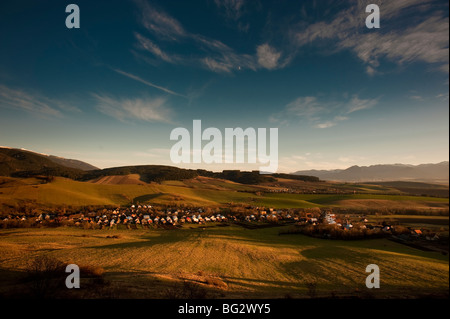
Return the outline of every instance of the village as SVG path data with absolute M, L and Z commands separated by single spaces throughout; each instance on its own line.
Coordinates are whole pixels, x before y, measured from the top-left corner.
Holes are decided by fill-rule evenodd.
M 0 219 L 0 228 L 33 227 L 77 227 L 85 229 L 107 229 L 111 230 L 120 229 L 165 229 L 169 230 L 198 225 L 198 227 L 227 226 L 233 224 L 250 229 L 285 226 L 293 226 L 288 231 L 280 233 L 301 233 L 316 237 L 334 239 L 345 239 L 354 237 L 360 239 L 374 237 L 391 237 L 395 240 L 404 241 L 415 239 L 422 239 L 428 241 L 435 241 L 440 240 L 438 234 L 425 229 L 417 229 L 382 220 L 378 222 L 368 221 L 370 217 L 363 214 L 349 214 L 335 213 L 330 209 L 313 209 L 309 210 L 297 209 L 280 209 L 260 207 L 246 207 L 225 212 L 217 208 L 191 208 L 157 207 L 149 205 L 133 205 L 111 209 L 92 209 L 76 213 L 57 212 L 53 213 L 41 213 L 35 216 L 16 214 L 10 214 Z

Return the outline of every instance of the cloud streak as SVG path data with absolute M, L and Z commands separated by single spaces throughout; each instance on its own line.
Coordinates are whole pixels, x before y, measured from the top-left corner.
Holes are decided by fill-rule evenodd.
M 135 0 L 135 2 L 138 6 L 141 12 L 141 22 L 144 27 L 150 32 L 157 36 L 167 40 L 175 41 L 182 37 L 188 36 L 186 32 L 180 23 L 175 19 L 170 16 L 160 9 L 156 8 L 145 1 L 141 0 Z
M 273 122 L 286 123 L 293 120 L 306 121 L 310 123 L 314 128 L 325 129 L 333 127 L 339 124 L 339 123 L 350 119 L 350 114 L 360 111 L 372 108 L 378 103 L 378 99 L 360 99 L 356 94 L 346 101 L 324 101 L 312 96 L 300 97 L 293 101 L 287 104 L 281 112 L 272 115 L 269 119 Z
M 438 69 L 448 73 L 449 55 L 448 41 L 449 33 L 449 19 L 439 10 L 427 18 L 422 18 L 421 13 L 432 8 L 432 0 L 418 1 L 420 0 L 400 1 L 369 1 L 359 0 L 355 5 L 351 5 L 349 9 L 340 11 L 331 22 L 322 21 L 309 25 L 304 29 L 290 32 L 296 46 L 300 48 L 308 44 L 320 41 L 335 42 L 334 49 L 338 51 L 346 49 L 352 50 L 360 60 L 367 64 L 366 72 L 370 75 L 375 75 L 381 59 L 385 58 L 400 65 L 407 63 L 420 61 L 428 63 L 435 63 L 439 65 Z M 368 32 L 365 26 L 365 6 L 370 3 L 374 3 L 380 6 L 382 21 L 382 28 Z M 415 19 L 410 21 L 420 21 L 413 26 L 405 27 L 403 23 L 395 23 L 401 14 L 415 14 Z
M 135 1 L 141 12 L 141 20 L 142 24 L 149 32 L 162 41 L 171 42 L 172 44 L 190 42 L 195 45 L 197 52 L 188 56 L 166 53 L 153 41 L 138 33 L 135 33 L 139 48 L 151 54 L 157 58 L 167 63 L 175 64 L 196 65 L 217 73 L 226 73 L 230 74 L 238 70 L 248 69 L 255 71 L 259 69 L 267 69 L 272 70 L 286 66 L 291 60 L 283 57 L 282 53 L 267 43 L 257 46 L 254 53 L 250 54 L 244 54 L 238 53 L 233 49 L 224 43 L 218 40 L 209 38 L 202 35 L 188 32 L 184 28 L 177 20 L 161 10 L 152 6 L 148 3 L 143 1 Z M 228 0 L 226 1 L 215 2 L 219 7 L 224 8 L 234 16 L 238 16 L 244 1 L 236 0 Z
M 150 87 L 152 87 L 162 91 L 169 94 L 186 98 L 187 97 L 183 95 L 175 92 L 166 88 L 162 87 L 150 82 L 143 79 L 137 76 L 130 73 L 125 72 L 118 69 L 114 69 L 114 67 L 112 70 L 119 74 L 123 75 L 127 77 L 142 83 Z
M 97 94 L 91 94 L 96 100 L 97 104 L 96 106 L 97 110 L 104 114 L 117 119 L 118 120 L 124 122 L 128 120 L 137 120 L 149 122 L 154 122 L 171 123 L 172 111 L 166 104 L 166 99 L 161 97 L 155 98 L 150 98 L 120 99 L 116 99 L 110 96 Z
M 63 112 L 81 112 L 80 109 L 65 102 L 58 100 L 49 98 L 40 94 L 26 92 L 25 90 L 12 88 L 0 84 L 0 106 L 2 106 L 14 109 L 19 109 L 41 115 L 53 117 L 64 117 Z

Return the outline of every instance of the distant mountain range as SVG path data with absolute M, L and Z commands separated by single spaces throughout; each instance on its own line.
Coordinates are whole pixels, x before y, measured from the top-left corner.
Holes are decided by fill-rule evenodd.
M 78 180 L 87 180 L 105 176 L 135 174 L 139 174 L 144 182 L 152 181 L 175 180 L 202 176 L 220 178 L 246 184 L 257 184 L 268 180 L 269 176 L 256 174 L 251 172 L 227 171 L 216 173 L 205 170 L 188 170 L 169 166 L 151 165 L 120 167 L 101 169 L 82 161 L 38 153 L 22 149 L 17 149 L 5 147 L 0 147 L 0 176 L 27 177 L 38 175 L 60 176 Z M 308 181 L 327 180 L 325 181 L 359 182 L 405 181 L 435 183 L 449 183 L 449 161 L 436 164 L 408 165 L 403 164 L 360 166 L 353 166 L 346 169 L 328 170 L 308 170 L 300 171 L 290 174 L 272 174 L 272 177 L 293 178 Z
M 402 164 L 390 164 L 366 166 L 353 166 L 346 169 L 326 170 L 304 170 L 291 173 L 297 175 L 310 175 L 318 177 L 322 180 L 350 182 L 403 181 L 429 182 L 444 183 L 449 183 L 449 161 L 445 161 L 440 163 L 434 164 L 408 165 Z

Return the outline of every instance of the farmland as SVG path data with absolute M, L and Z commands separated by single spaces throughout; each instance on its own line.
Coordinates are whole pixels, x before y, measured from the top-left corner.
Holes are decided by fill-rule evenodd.
M 253 185 L 202 176 L 183 180 L 165 180 L 161 182 L 143 182 L 137 174 L 97 177 L 86 182 L 60 177 L 47 181 L 38 177 L 30 178 L 2 177 L 0 181 L 0 200 L 3 217 L 16 210 L 25 212 L 31 228 L 8 228 L 16 222 L 20 226 L 20 213 L 3 224 L 0 234 L 0 281 L 0 297 L 22 297 L 31 294 L 27 282 L 28 266 L 35 258 L 45 256 L 66 264 L 74 263 L 85 269 L 95 269 L 101 278 L 91 284 L 81 281 L 84 288 L 74 292 L 62 291 L 61 298 L 181 298 L 175 293 L 188 289 L 191 297 L 208 298 L 391 298 L 448 297 L 448 249 L 425 249 L 438 243 L 432 240 L 424 245 L 410 245 L 391 240 L 386 236 L 360 240 L 323 239 L 291 231 L 294 221 L 275 223 L 255 221 L 252 227 L 246 227 L 245 223 L 229 220 L 221 223 L 209 222 L 201 224 L 187 223 L 166 227 L 156 225 L 131 228 L 124 224 L 111 227 L 94 227 L 90 221 L 78 226 L 72 220 L 54 228 L 33 221 L 40 212 L 80 215 L 80 211 L 111 216 L 113 210 L 129 210 L 132 205 L 154 205 L 156 217 L 168 207 L 180 209 L 180 217 L 192 208 L 191 215 L 201 208 L 231 216 L 236 211 L 245 214 L 272 208 L 281 211 L 285 217 L 290 210 L 297 212 L 304 210 L 321 211 L 329 209 L 340 212 L 340 218 L 359 221 L 364 214 L 370 223 L 379 225 L 383 222 L 390 224 L 430 230 L 427 234 L 439 234 L 439 245 L 448 238 L 448 197 L 432 196 L 438 194 L 445 194 L 443 186 L 420 185 L 420 193 L 430 189 L 430 194 L 417 195 L 398 189 L 393 185 L 354 184 L 289 180 L 281 177 L 275 181 Z M 365 266 L 377 263 L 381 272 L 381 289 L 369 290 L 365 287 Z M 193 295 L 186 284 L 195 285 L 197 295 Z
M 144 183 L 139 181 L 136 176 L 114 178 L 110 177 L 88 182 L 82 182 L 59 177 L 50 183 L 45 183 L 33 178 L 23 179 L 3 178 L 3 182 L 0 186 L 0 202 L 9 205 L 18 205 L 22 203 L 31 203 L 54 206 L 70 205 L 74 206 L 91 205 L 128 205 L 139 202 L 143 203 L 150 202 L 156 204 L 184 204 L 194 206 L 219 206 L 232 203 L 260 206 L 268 206 L 280 208 L 342 207 L 386 209 L 384 208 L 417 209 L 435 211 L 448 210 L 448 198 L 425 196 L 414 196 L 396 192 L 389 188 L 382 188 L 383 194 L 379 187 L 371 193 L 366 192 L 356 193 L 361 186 L 357 185 L 348 192 L 349 185 L 329 184 L 299 183 L 308 187 L 328 187 L 345 193 L 326 193 L 320 194 L 275 192 L 277 186 L 259 185 L 246 185 L 218 179 L 206 178 L 198 178 L 181 181 L 167 181 L 160 183 Z
M 386 298 L 390 297 L 411 298 L 427 296 L 441 297 L 448 296 L 448 256 L 433 252 L 427 252 L 412 248 L 384 239 L 357 241 L 324 240 L 298 235 L 278 235 L 283 227 L 250 230 L 232 225 L 227 227 L 208 227 L 192 226 L 173 231 L 152 229 L 148 230 L 88 230 L 69 228 L 18 230 L 2 230 L 0 244 L 2 255 L 0 261 L 1 291 L 1 295 L 18 294 L 27 289 L 16 284 L 24 274 L 26 263 L 36 256 L 45 254 L 67 263 L 75 263 L 79 265 L 93 265 L 104 269 L 104 279 L 109 283 L 108 291 L 114 291 L 117 298 L 167 298 L 170 287 L 179 287 L 183 281 L 200 284 L 214 298 L 309 298 L 313 292 L 315 297 L 341 297 L 350 296 Z M 380 268 L 383 283 L 380 289 L 369 291 L 365 286 L 365 266 L 376 263 Z M 93 297 L 102 297 L 102 288 L 98 288 Z M 88 293 L 82 289 L 78 293 Z

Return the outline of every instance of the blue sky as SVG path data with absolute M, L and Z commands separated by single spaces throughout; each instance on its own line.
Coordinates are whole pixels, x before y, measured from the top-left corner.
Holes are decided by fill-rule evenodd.
M 171 164 L 169 152 L 174 142 L 169 139 L 170 131 L 178 126 L 192 130 L 192 120 L 200 119 L 204 128 L 279 128 L 279 172 L 290 172 L 305 169 L 328 169 L 384 163 L 420 164 L 449 160 L 449 53 L 448 37 L 449 33 L 448 2 L 439 0 L 379 1 L 270 1 L 266 0 L 126 1 L 18 1 L 0 3 L 0 145 L 27 149 L 43 153 L 83 160 L 102 168 L 138 164 Z M 381 29 L 365 28 L 365 6 L 370 3 L 378 4 L 381 12 Z M 67 29 L 65 6 L 75 2 L 80 8 L 80 29 Z M 255 168 L 248 165 L 213 164 L 200 167 L 213 170 Z M 198 164 L 177 166 L 199 168 Z

